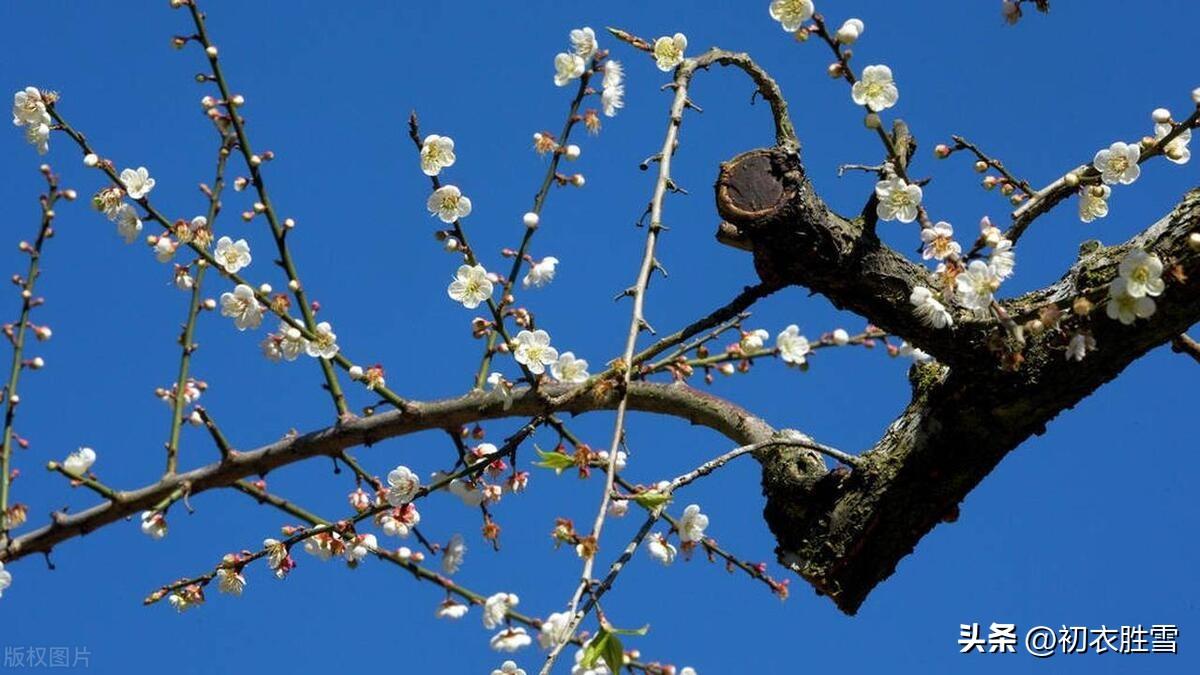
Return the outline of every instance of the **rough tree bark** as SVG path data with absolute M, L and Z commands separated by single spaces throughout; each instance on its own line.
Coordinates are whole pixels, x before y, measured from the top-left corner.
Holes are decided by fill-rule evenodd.
M 872 201 L 860 216 L 849 218 L 834 213 L 818 196 L 806 175 L 798 152 L 775 148 L 745 152 L 722 165 L 716 185 L 717 207 L 723 219 L 717 240 L 752 252 L 761 279 L 807 287 L 936 356 L 938 363 L 912 367 L 913 400 L 854 469 L 826 470 L 823 463 L 792 451 L 762 457 L 766 520 L 778 540 L 777 556 L 850 615 L 856 612 L 868 595 L 938 522 L 955 520 L 961 500 L 1011 451 L 1033 435 L 1043 433 L 1048 422 L 1110 380 L 1147 351 L 1172 340 L 1200 318 L 1200 255 L 1187 246 L 1187 236 L 1200 225 L 1200 191 L 1192 190 L 1165 217 L 1129 241 L 1114 247 L 1085 242 L 1077 262 L 1052 286 L 1000 303 L 1019 324 L 1052 304 L 1069 315 L 1074 298 L 1098 295 L 1114 277 L 1120 257 L 1135 245 L 1157 254 L 1168 267 L 1168 286 L 1151 321 L 1125 326 L 1097 312 L 1086 321 L 1100 348 L 1078 364 L 1064 359 L 1065 336 L 1054 331 L 1027 336 L 1024 346 L 1007 345 L 1025 359 L 1018 370 L 1002 369 L 995 350 L 1004 330 L 996 320 L 958 322 L 952 330 L 933 330 L 915 319 L 908 298 L 914 284 L 928 285 L 928 272 L 878 240 Z

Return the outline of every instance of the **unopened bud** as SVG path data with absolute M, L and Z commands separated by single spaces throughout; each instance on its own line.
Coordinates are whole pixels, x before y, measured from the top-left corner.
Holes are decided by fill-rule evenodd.
M 523 215 L 523 223 L 526 227 L 531 229 L 537 227 L 540 221 L 540 216 L 536 213 L 531 211 Z
M 218 48 L 214 45 L 209 45 L 205 51 L 209 58 L 216 58 L 218 54 Z
M 1200 232 L 1192 232 L 1188 238 L 1188 246 L 1194 251 L 1200 251 Z
M 1171 115 L 1170 111 L 1164 108 L 1157 108 L 1152 113 L 1152 119 L 1157 124 L 1165 124 L 1171 122 Z
M 581 156 L 581 148 L 577 145 L 572 144 L 565 147 L 564 155 L 568 161 L 575 161 Z
M 935 147 L 934 152 L 936 158 L 943 159 L 947 157 L 951 154 L 951 150 L 949 146 L 945 144 L 940 144 Z
M 1073 187 L 1078 186 L 1080 182 L 1080 178 L 1077 174 L 1073 172 L 1068 172 L 1064 177 L 1064 181 L 1068 186 Z
M 980 160 L 975 163 L 974 167 L 976 172 L 983 173 L 988 170 L 989 164 L 982 160 Z

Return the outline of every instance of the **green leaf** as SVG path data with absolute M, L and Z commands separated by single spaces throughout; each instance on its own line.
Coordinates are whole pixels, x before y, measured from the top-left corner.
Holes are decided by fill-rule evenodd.
M 653 510 L 671 502 L 673 497 L 670 493 L 666 493 L 655 490 L 646 490 L 632 497 L 634 501 L 641 506 L 649 510 Z
M 563 470 L 575 467 L 575 461 L 573 457 L 557 452 L 552 451 L 546 452 L 535 446 L 535 450 L 541 461 L 533 463 L 536 466 L 551 469 L 560 474 Z
M 609 626 L 602 626 L 596 635 L 587 645 L 580 663 L 584 668 L 592 668 L 602 658 L 612 673 L 619 673 L 624 665 L 624 647 L 618 635 L 631 635 L 642 636 L 648 633 L 649 625 L 636 629 L 621 629 Z
M 595 637 L 589 641 L 585 649 L 580 664 L 585 668 L 593 668 L 603 655 L 611 635 L 602 627 Z
M 649 630 L 649 624 L 638 629 L 620 629 L 613 627 L 609 627 L 609 632 L 616 634 L 624 635 L 643 636 L 647 634 Z

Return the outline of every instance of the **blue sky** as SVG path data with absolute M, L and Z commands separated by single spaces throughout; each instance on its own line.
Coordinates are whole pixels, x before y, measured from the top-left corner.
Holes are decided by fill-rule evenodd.
M 620 26 L 647 37 L 684 31 L 694 53 L 710 45 L 751 52 L 788 94 L 810 175 L 831 206 L 848 213 L 861 207 L 872 186 L 867 175 L 835 176 L 839 163 L 880 161 L 878 141 L 864 130 L 844 84 L 826 77 L 827 49 L 795 42 L 767 16 L 766 3 L 409 3 L 239 2 L 209 0 L 210 26 L 234 89 L 244 95 L 252 142 L 279 155 L 265 173 L 277 208 L 300 224 L 290 241 L 305 284 L 355 359 L 384 362 L 392 388 L 412 398 L 449 397 L 465 392 L 478 359 L 467 312 L 444 297 L 456 261 L 437 247 L 424 205 L 428 190 L 403 123 L 417 108 L 426 132 L 454 136 L 459 160 L 447 176 L 475 202 L 468 225 L 477 249 L 498 268 L 500 247 L 513 246 L 545 165 L 529 148 L 532 132 L 559 128 L 572 92 L 552 86 L 552 60 L 575 26 Z M 640 553 L 605 606 L 617 625 L 652 625 L 635 644 L 647 658 L 694 666 L 701 673 L 890 670 L 894 672 L 1194 672 L 1199 511 L 1189 482 L 1198 470 L 1190 386 L 1195 364 L 1159 348 L 1014 453 L 964 503 L 959 521 L 938 527 L 850 619 L 796 578 L 787 603 L 701 559 L 663 569 Z M 409 672 L 487 673 L 500 663 L 475 612 L 456 624 L 432 619 L 441 592 L 379 562 L 352 569 L 306 557 L 285 583 L 255 565 L 241 600 L 211 594 L 207 606 L 183 615 L 139 602 L 155 586 L 211 568 L 224 553 L 254 546 L 288 520 L 235 494 L 206 493 L 193 500 L 194 516 L 173 509 L 169 538 L 152 542 L 128 522 L 65 544 L 53 554 L 56 572 L 31 557 L 10 566 L 15 582 L 0 601 L 0 646 L 87 647 L 93 671 L 203 673 L 263 667 L 304 672 L 354 663 Z M 982 190 L 965 157 L 934 163 L 928 149 L 957 132 L 975 141 L 1035 184 L 1046 183 L 1114 141 L 1150 132 L 1150 111 L 1160 105 L 1184 114 L 1197 79 L 1192 53 L 1161 24 L 1195 25 L 1200 6 L 1184 1 L 1066 3 L 1006 28 L 996 2 L 825 2 L 831 23 L 856 15 L 867 23 L 854 62 L 890 64 L 902 91 L 897 109 L 923 144 L 915 174 L 935 176 L 925 195 L 933 213 L 969 233 L 983 214 L 1005 220 L 1005 200 Z M 83 509 L 96 500 L 39 467 L 83 444 L 98 449 L 97 473 L 109 484 L 131 488 L 157 479 L 170 419 L 152 391 L 174 379 L 186 299 L 144 247 L 123 245 L 109 223 L 81 203 L 60 207 L 59 233 L 46 252 L 37 320 L 53 327 L 55 338 L 33 348 L 49 365 L 24 377 L 18 429 L 33 445 L 17 455 L 16 499 L 29 504 L 33 525 L 55 508 Z M 175 218 L 203 212 L 196 182 L 212 177 L 213 134 L 200 112 L 200 50 L 171 51 L 170 36 L 189 32 L 189 19 L 159 2 L 1 4 L 0 91 L 37 85 L 61 92 L 60 111 L 120 166 L 148 166 L 158 181 L 153 200 Z M 652 178 L 636 165 L 660 147 L 669 98 L 651 61 L 601 36 L 628 68 L 627 108 L 597 136 L 580 140 L 586 188 L 553 191 L 532 253 L 562 260 L 555 283 L 524 298 L 559 344 L 599 366 L 620 352 L 630 307 L 610 298 L 632 281 L 645 233 L 633 227 L 650 195 Z M 675 174 L 692 195 L 670 197 L 660 257 L 671 277 L 651 288 L 646 316 L 658 329 L 672 329 L 722 303 L 755 278 L 748 255 L 713 243 L 716 217 L 709 189 L 720 161 L 773 140 L 766 107 L 749 105 L 751 85 L 731 72 L 700 75 L 692 93 L 705 112 L 685 118 Z M 517 591 L 523 611 L 543 616 L 562 607 L 578 573 L 577 559 L 548 539 L 556 516 L 590 519 L 601 484 L 536 473 L 529 493 L 498 505 L 503 550 L 494 554 L 478 536 L 478 517 L 447 496 L 423 503 L 423 530 L 440 541 L 461 530 L 471 548 L 459 581 L 482 592 Z M 823 351 L 805 374 L 766 362 L 748 375 L 717 380 L 714 392 L 850 452 L 870 447 L 907 400 L 906 363 L 874 350 Z M 207 314 L 199 327 L 195 372 L 211 385 L 203 401 L 238 447 L 247 448 L 330 423 L 330 406 L 313 363 L 271 364 L 226 320 Z M 1158 161 L 1114 201 L 1109 218 L 1083 226 L 1068 205 L 1039 222 L 1021 243 L 1011 294 L 1056 280 L 1084 239 L 1119 242 L 1161 216 L 1195 180 L 1195 168 Z M 956 643 L 960 622 L 1062 625 L 1178 624 L 1182 652 L 1175 656 L 959 656 Z M 679 498 L 704 505 L 716 540 L 750 560 L 770 560 L 774 541 L 763 523 L 756 465 L 742 460 Z M 645 483 L 675 475 L 728 448 L 728 441 L 673 420 L 636 415 L 630 420 L 631 478 Z M 25 271 L 14 242 L 36 234 L 39 159 L 14 128 L 0 138 L 5 271 Z M 344 514 L 352 480 L 320 460 L 269 475 L 270 488 L 324 514 Z M 757 306 L 748 326 L 772 331 L 796 322 L 811 336 L 864 322 L 792 288 Z M 441 433 L 386 441 L 358 455 L 377 474 L 402 462 L 424 473 L 449 466 L 454 453 Z M 283 286 L 264 254 L 272 244 L 261 222 L 241 223 L 249 196 L 229 194 L 218 232 L 246 238 L 261 252 L 250 277 Z M 85 196 L 99 187 L 66 139 L 55 134 L 47 160 Z M 187 429 L 181 462 L 192 468 L 217 458 L 205 434 Z M 608 442 L 612 416 L 596 413 L 572 424 L 593 445 Z M 610 554 L 641 522 L 630 517 L 605 532 Z M 897 226 L 884 235 L 910 251 L 917 245 L 912 230 Z M 531 648 L 516 658 L 527 669 L 541 661 Z M 496 423 L 488 437 L 500 440 L 514 425 Z M 6 300 L 11 321 L 20 305 L 15 291 Z

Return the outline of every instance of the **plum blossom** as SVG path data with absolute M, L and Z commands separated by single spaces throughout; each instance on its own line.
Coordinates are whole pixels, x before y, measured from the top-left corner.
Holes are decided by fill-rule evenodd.
M 878 201 L 876 211 L 879 218 L 885 221 L 897 220 L 903 223 L 911 223 L 917 218 L 918 210 L 923 194 L 921 187 L 917 185 L 910 185 L 898 176 L 877 182 L 875 191 Z
M 988 246 L 996 246 L 1003 237 L 1002 231 L 994 225 L 988 216 L 984 216 L 980 222 L 980 238 L 983 243 Z
M 34 146 L 39 155 L 45 155 L 49 151 L 48 143 L 50 135 L 50 129 L 48 125 L 43 123 L 31 124 L 25 129 L 25 137 L 27 142 Z
M 832 336 L 833 343 L 839 346 L 843 346 L 849 343 L 850 339 L 849 333 L 844 328 L 838 328 L 833 331 Z
M 94 450 L 89 447 L 82 447 L 69 454 L 62 464 L 63 470 L 72 476 L 79 477 L 88 472 L 96 460 L 97 456 Z
M 1164 267 L 1158 256 L 1141 249 L 1132 249 L 1122 259 L 1118 267 L 1119 275 L 1125 282 L 1125 293 L 1132 297 L 1137 298 L 1145 296 L 1159 297 L 1166 287 L 1161 277 Z
M 483 266 L 477 264 L 473 266 L 464 264 L 458 268 L 455 279 L 451 283 L 447 290 L 449 297 L 469 309 L 473 309 L 486 300 L 491 298 L 493 291 L 493 284 Z
M 464 218 L 472 212 L 472 201 L 463 194 L 459 188 L 453 185 L 445 185 L 434 191 L 427 200 L 427 208 L 431 214 L 437 217 L 444 223 L 453 223 L 460 218 Z
M 682 543 L 693 543 L 701 541 L 704 536 L 704 532 L 710 522 L 708 516 L 702 513 L 698 504 L 690 504 L 685 509 L 679 521 L 679 537 Z
M 432 134 L 425 137 L 420 153 L 420 162 L 423 173 L 429 176 L 437 176 L 443 169 L 453 165 L 456 160 L 453 138 Z
M 399 507 L 412 501 L 421 488 L 419 477 L 408 467 L 401 465 L 389 472 L 387 479 L 389 486 L 387 491 L 386 500 L 393 506 Z
M 315 358 L 331 359 L 339 352 L 339 347 L 336 342 L 337 337 L 329 322 L 319 322 L 313 331 L 313 339 L 305 341 L 305 350 L 308 355 Z
M 140 199 L 148 195 L 155 186 L 156 182 L 155 179 L 151 178 L 148 171 L 145 167 L 139 167 L 136 169 L 124 169 L 119 176 L 121 182 L 130 198 L 135 200 Z
M 276 337 L 276 342 L 280 356 L 287 361 L 294 361 L 301 354 L 306 353 L 308 342 L 303 336 L 300 330 L 284 321 L 281 321 L 280 326 L 279 333 Z
M 1140 167 L 1138 163 L 1140 156 L 1140 147 L 1136 144 L 1127 144 L 1119 141 L 1113 143 L 1110 147 L 1097 152 L 1094 158 L 1093 167 L 1099 172 L 1104 183 L 1109 185 L 1116 184 L 1130 184 L 1137 180 L 1140 174 Z
M 583 59 L 590 59 L 596 52 L 598 48 L 595 34 L 592 28 L 588 27 L 584 27 L 580 29 L 574 29 L 570 31 L 569 36 L 570 41 L 575 54 Z
M 468 605 L 448 599 L 440 603 L 435 613 L 436 618 L 441 618 L 455 620 L 460 619 L 468 613 L 469 609 Z
M 583 667 L 582 662 L 585 655 L 586 646 L 590 644 L 592 640 L 588 640 L 584 647 L 576 651 L 573 664 L 570 675 L 610 675 L 611 673 L 603 659 L 597 660 L 596 663 L 589 667 Z
M 570 384 L 576 384 L 584 382 L 588 379 L 588 361 L 581 359 L 577 359 L 572 352 L 563 352 L 555 362 L 550 365 L 552 375 L 557 381 Z
M 933 357 L 922 350 L 912 345 L 907 341 L 903 341 L 898 349 L 897 353 L 899 356 L 911 358 L 915 363 L 920 364 L 928 363 L 934 361 Z
M 993 300 L 993 294 L 1000 284 L 1000 280 L 990 266 L 982 260 L 973 260 L 968 266 L 966 270 L 958 275 L 956 279 L 956 297 L 962 306 L 979 314 L 985 313 Z
M 1088 352 L 1096 350 L 1096 341 L 1091 335 L 1084 333 L 1075 333 L 1069 341 L 1066 352 L 1065 358 L 1070 361 L 1082 361 Z
M 1015 265 L 1015 254 L 1012 241 L 1006 238 L 1002 238 L 993 248 L 988 259 L 988 265 L 999 280 L 1003 280 L 1012 276 Z
M 491 637 L 490 644 L 493 650 L 512 653 L 532 643 L 532 639 L 527 633 L 525 628 L 521 627 L 511 627 Z
M 407 537 L 414 526 L 420 522 L 420 514 L 413 503 L 408 503 L 389 511 L 385 511 L 377 517 L 377 521 L 384 533 L 389 536 Z
M 167 534 L 168 528 L 166 518 L 161 512 L 155 511 L 144 511 L 141 515 L 141 531 L 148 536 L 154 539 L 163 539 Z
M 507 382 L 501 373 L 493 372 L 487 378 L 487 383 L 491 388 L 491 394 L 499 397 L 502 401 L 504 410 L 510 409 L 513 401 L 512 388 L 511 383 Z
M 1078 209 L 1081 222 L 1090 223 L 1097 219 L 1106 217 L 1109 212 L 1108 200 L 1112 190 L 1108 185 L 1099 185 L 1095 186 L 1085 186 L 1080 188 Z
M 490 596 L 485 600 L 482 619 L 485 629 L 493 629 L 503 623 L 509 610 L 519 604 L 519 597 L 513 593 L 500 592 Z
M 663 534 L 659 533 L 650 534 L 647 550 L 650 556 L 665 566 L 671 564 L 675 559 L 677 552 L 676 548 L 671 544 Z
M 122 203 L 113 210 L 112 219 L 117 225 L 118 233 L 124 240 L 128 244 L 136 240 L 140 234 L 143 228 L 143 224 L 135 208 L 128 204 Z
M 443 573 L 451 575 L 457 572 L 464 561 L 465 553 L 467 549 L 462 535 L 455 533 L 442 553 L 442 561 L 441 565 Z
M 244 239 L 240 239 L 235 242 L 228 236 L 223 236 L 217 241 L 214 256 L 223 269 L 230 274 L 234 274 L 250 264 L 252 260 L 249 244 Z
M 217 572 L 218 589 L 222 593 L 238 596 L 242 595 L 247 582 L 239 567 L 233 566 L 222 566 Z M 226 563 L 232 562 L 236 560 L 233 556 L 226 556 Z
M 41 125 L 49 125 L 52 121 L 47 111 L 45 99 L 37 88 L 30 86 L 14 94 L 14 100 L 12 108 L 13 122 L 14 126 Z
M 769 333 L 763 329 L 754 329 L 756 330 L 744 332 L 739 344 L 742 350 L 746 352 L 754 352 L 763 349 L 764 344 L 769 338 Z
M 773 0 L 769 6 L 769 16 L 780 23 L 783 30 L 789 32 L 795 32 L 808 20 L 813 16 L 815 9 L 813 0 Z
M 554 79 L 554 85 L 561 87 L 582 76 L 586 65 L 584 59 L 578 55 L 573 53 L 560 53 L 555 56 L 554 63 L 555 72 Z
M 617 110 L 624 107 L 624 99 L 623 67 L 619 61 L 609 60 L 604 63 L 604 73 L 602 82 L 601 101 L 605 116 L 612 118 L 617 114 Z
M 952 256 L 957 256 L 961 254 L 961 245 L 953 239 L 953 228 L 948 222 L 938 222 L 934 226 L 923 228 L 920 233 L 921 239 L 925 245 L 921 257 L 926 260 L 935 259 L 940 261 Z
M 1169 161 L 1181 165 L 1186 164 L 1190 159 L 1190 151 L 1191 129 L 1187 128 L 1163 147 L 1163 154 Z M 1162 140 L 1174 129 L 1170 123 L 1155 124 L 1155 140 Z
M 551 614 L 542 622 L 537 640 L 541 648 L 548 649 L 557 644 L 564 641 L 569 637 L 568 633 L 571 616 L 570 612 L 558 612 Z
M 860 38 L 865 29 L 865 25 L 862 20 L 855 18 L 850 18 L 845 21 L 835 34 L 836 39 L 841 43 L 847 45 L 852 45 Z
M 688 39 L 681 33 L 676 33 L 672 36 L 663 36 L 656 39 L 653 48 L 653 54 L 656 60 L 657 67 L 664 72 L 668 72 L 683 62 Z
M 286 545 L 279 541 L 271 538 L 268 538 L 263 541 L 263 546 L 267 553 L 267 558 L 268 566 L 277 578 L 282 579 L 286 576 L 291 569 L 295 567 L 295 562 L 291 557 Z
M 931 290 L 923 286 L 915 286 L 912 291 L 910 297 L 910 302 L 914 307 L 914 313 L 923 323 L 931 327 L 940 329 L 953 325 L 953 320 L 951 315 L 946 308 L 935 296 Z
M 1148 318 L 1156 312 L 1156 303 L 1152 298 L 1144 294 L 1138 297 L 1131 296 L 1128 291 L 1128 280 L 1123 277 L 1119 277 L 1110 284 L 1108 301 L 1106 307 L 1106 312 L 1109 317 L 1126 325 L 1131 325 L 1139 318 Z
M 811 351 L 810 344 L 806 337 L 800 334 L 798 326 L 793 324 L 786 327 L 784 331 L 778 334 L 776 338 L 776 347 L 779 351 L 781 359 L 786 363 L 796 365 L 803 365 L 806 361 L 807 354 Z
M 874 112 L 879 112 L 895 105 L 899 98 L 899 93 L 894 81 L 891 69 L 885 65 L 872 65 L 864 68 L 860 78 L 852 87 L 852 100 L 859 105 L 864 105 Z
M 492 675 L 526 675 L 526 671 L 518 667 L 513 661 L 509 660 L 504 662 L 499 669 L 492 670 Z
M 524 288 L 536 287 L 539 288 L 549 283 L 554 279 L 556 272 L 556 267 L 559 262 L 558 259 L 552 256 L 547 256 L 540 261 L 531 265 L 530 270 L 521 281 Z
M 153 248 L 157 261 L 164 263 L 169 262 L 173 257 L 177 248 L 177 244 L 171 240 L 169 236 L 164 235 L 157 238 Z
M 521 330 L 515 338 L 514 357 L 518 363 L 525 365 L 532 374 L 539 375 L 543 374 L 547 366 L 555 363 L 559 357 L 558 351 L 550 345 L 550 337 L 545 330 L 539 329 L 535 331 Z
M 223 293 L 220 298 L 221 310 L 222 315 L 233 318 L 235 326 L 239 331 L 258 328 L 261 324 L 264 310 L 258 301 L 252 288 L 244 284 L 238 284 L 232 292 Z
M 377 546 L 377 539 L 374 534 L 359 534 L 348 542 L 343 553 L 345 559 L 353 566 L 368 556 Z

